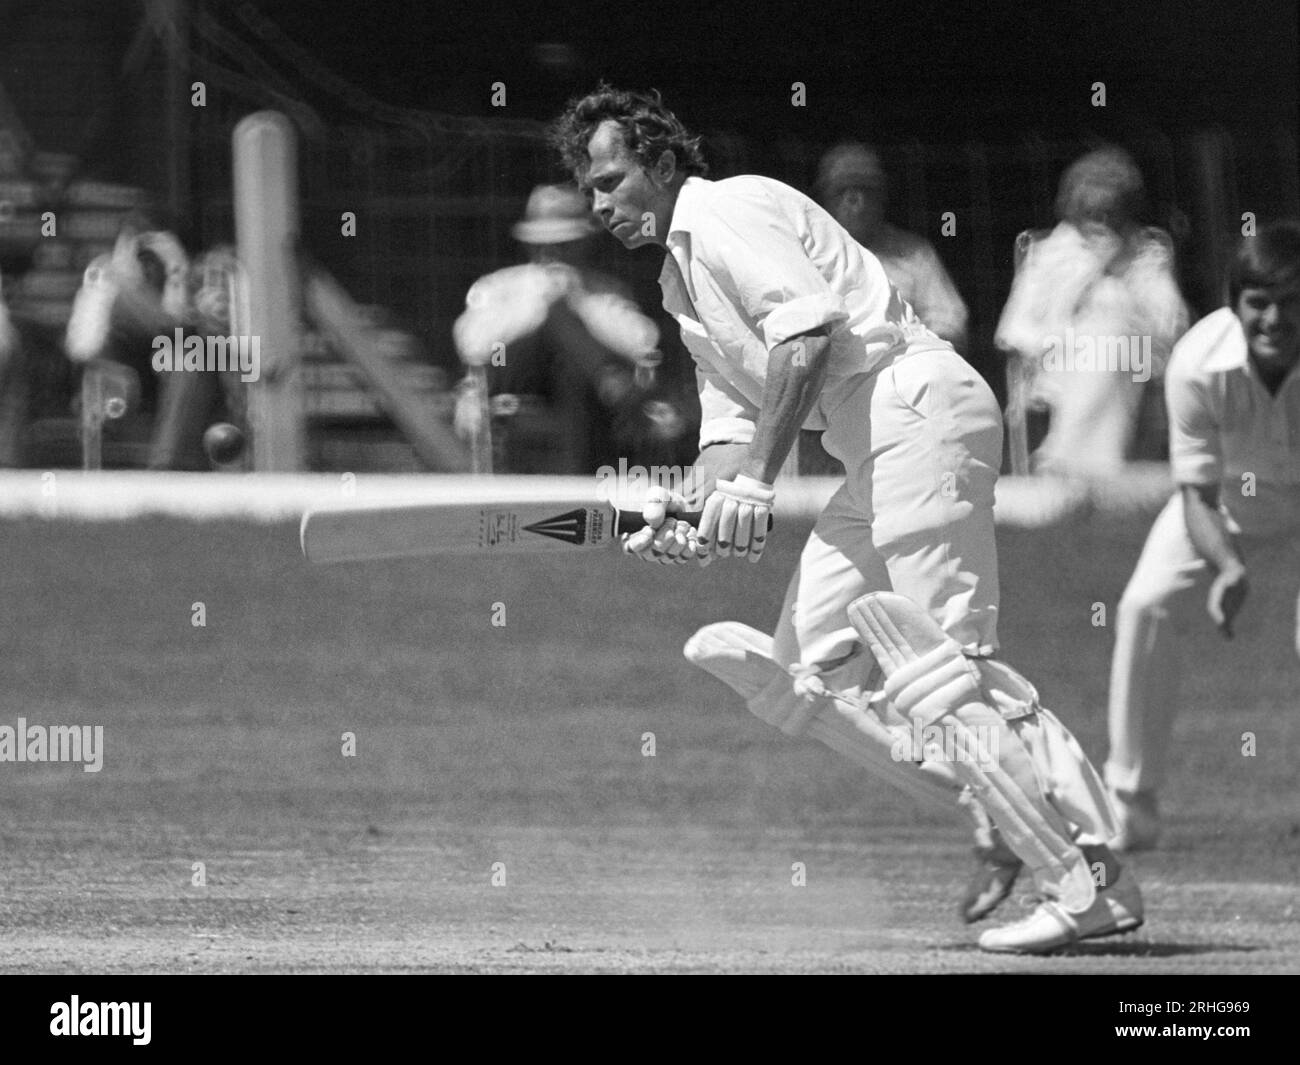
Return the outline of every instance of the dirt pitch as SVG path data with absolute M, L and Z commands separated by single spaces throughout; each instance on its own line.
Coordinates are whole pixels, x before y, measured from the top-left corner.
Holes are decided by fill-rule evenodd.
M 0 969 L 11 972 L 936 972 L 1235 973 L 1300 971 L 1300 809 L 1294 768 L 1300 745 L 1288 588 L 1252 605 L 1238 641 L 1228 647 L 1207 631 L 1189 641 L 1187 702 L 1178 727 L 1166 846 L 1137 860 L 1150 922 L 1139 934 L 1040 960 L 982 956 L 953 911 L 970 866 L 960 821 L 922 814 L 824 748 L 775 735 L 719 684 L 685 665 L 679 648 L 698 624 L 729 617 L 769 627 L 806 526 L 784 525 L 763 564 L 664 571 L 617 557 L 381 564 L 314 570 L 299 560 L 294 526 L 153 519 L 104 525 L 23 520 L 0 523 L 0 724 L 103 724 L 106 758 L 98 775 L 68 765 L 0 764 Z M 1102 752 L 1110 628 L 1092 626 L 1094 602 L 1112 612 L 1145 530 L 1100 523 L 1002 536 L 1004 646 L 1095 757 Z M 356 757 L 342 755 L 344 732 L 356 734 Z M 1244 732 L 1255 733 L 1256 755 L 1242 756 Z M 806 887 L 793 886 L 795 863 L 804 863 Z

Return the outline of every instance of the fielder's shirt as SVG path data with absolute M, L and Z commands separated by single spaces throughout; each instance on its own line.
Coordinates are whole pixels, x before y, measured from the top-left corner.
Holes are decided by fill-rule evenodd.
M 700 447 L 722 442 L 749 443 L 760 411 L 770 349 L 796 336 L 823 326 L 830 326 L 829 368 L 821 396 L 826 397 L 851 377 L 878 369 L 886 360 L 910 347 L 949 346 L 924 327 L 888 279 L 880 262 L 811 199 L 774 179 L 745 175 L 715 182 L 692 176 L 685 181 L 678 195 L 667 238 L 668 251 L 660 278 L 665 308 L 679 324 L 685 344 L 696 363 L 702 417 Z M 820 399 L 803 427 L 823 431 L 827 425 Z
M 1247 532 L 1264 532 L 1289 513 L 1292 522 L 1300 516 L 1300 371 L 1289 372 L 1275 395 L 1271 395 L 1250 364 L 1246 335 L 1238 318 L 1231 308 L 1221 308 L 1202 319 L 1175 345 L 1165 384 L 1169 414 L 1171 465 L 1176 482 L 1187 485 L 1221 485 L 1223 501 Z

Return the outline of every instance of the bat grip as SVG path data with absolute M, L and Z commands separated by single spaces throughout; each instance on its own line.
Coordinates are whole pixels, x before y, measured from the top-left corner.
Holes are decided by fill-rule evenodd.
M 646 523 L 640 511 L 616 509 L 615 537 L 625 533 L 632 533 L 646 527 Z M 683 513 L 668 514 L 668 518 L 685 521 L 693 527 L 698 528 L 703 512 L 687 512 Z M 769 531 L 772 527 L 774 521 L 769 514 L 767 526 Z

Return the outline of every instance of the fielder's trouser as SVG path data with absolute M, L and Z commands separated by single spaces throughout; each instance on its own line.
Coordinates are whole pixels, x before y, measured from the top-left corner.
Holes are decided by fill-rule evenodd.
M 1002 417 L 994 395 L 977 372 L 948 346 L 909 353 L 873 373 L 848 379 L 822 401 L 829 427 L 823 438 L 827 452 L 845 464 L 846 480 L 817 521 L 789 586 L 774 637 L 774 658 L 792 672 L 821 670 L 849 657 L 861 644 L 847 617 L 847 605 L 868 592 L 893 590 L 917 603 L 970 654 L 987 655 L 995 651 L 998 580 L 993 514 L 994 490 L 1002 452 Z
M 1208 629 L 1213 625 L 1206 612 L 1207 595 L 1214 573 L 1197 553 L 1186 530 L 1182 495 L 1173 496 L 1155 521 L 1118 607 L 1109 696 L 1109 756 L 1104 770 L 1108 785 L 1120 791 L 1156 791 L 1165 781 L 1172 728 L 1178 705 L 1181 671 L 1180 638 L 1198 626 Z M 1266 490 L 1261 495 L 1233 503 L 1234 515 L 1241 518 L 1247 534 L 1243 540 L 1251 591 L 1243 615 L 1245 633 L 1251 632 L 1280 576 L 1288 598 L 1295 595 L 1295 582 L 1300 573 L 1300 505 L 1283 503 Z M 1288 641 L 1300 655 L 1300 602 L 1296 603 L 1296 628 L 1287 630 Z M 1300 490 L 1291 490 L 1300 502 Z

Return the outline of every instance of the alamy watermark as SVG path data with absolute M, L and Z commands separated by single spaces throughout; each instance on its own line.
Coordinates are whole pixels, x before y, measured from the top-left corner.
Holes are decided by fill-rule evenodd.
M 81 763 L 84 772 L 97 773 L 103 768 L 103 725 L 29 725 L 26 718 L 18 717 L 16 726 L 0 725 L 0 762 L 16 762 Z
M 620 458 L 617 468 L 609 465 L 600 466 L 596 472 L 598 498 L 608 501 L 641 499 L 650 488 L 661 488 L 688 499 L 694 497 L 703 482 L 703 473 L 694 466 L 628 465 L 626 458 Z
M 178 326 L 172 336 L 162 335 L 153 338 L 151 364 L 154 372 L 189 372 L 238 371 L 242 382 L 256 381 L 260 376 L 260 337 L 243 335 L 235 336 L 217 336 L 192 333 L 188 335 Z
M 999 763 L 1000 726 L 994 725 L 962 725 L 947 718 L 939 722 L 925 725 L 914 719 L 910 731 L 893 730 L 895 738 L 891 750 L 891 758 L 897 762 L 922 760 L 931 762 L 964 763 L 977 765 L 984 769 L 995 769 Z
M 1073 328 L 1068 327 L 1064 336 L 1048 335 L 1043 340 L 1044 351 L 1040 358 L 1041 369 L 1048 372 L 1102 373 L 1128 373 L 1136 384 L 1150 381 L 1154 367 L 1151 337 L 1147 335 L 1104 335 L 1088 333 L 1076 334 Z
M 72 995 L 68 1001 L 55 1001 L 50 1008 L 51 1018 L 49 1028 L 51 1036 L 92 1036 L 131 1037 L 134 1045 L 148 1045 L 151 1041 L 151 1002 L 119 1002 L 81 1001 L 78 995 Z

